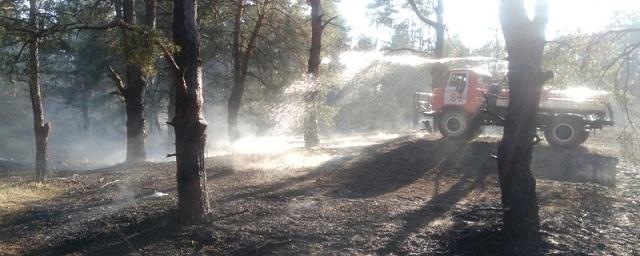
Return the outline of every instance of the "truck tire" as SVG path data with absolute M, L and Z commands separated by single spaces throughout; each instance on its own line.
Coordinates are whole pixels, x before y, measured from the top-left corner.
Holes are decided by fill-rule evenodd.
M 456 110 L 449 110 L 441 114 L 437 119 L 437 124 L 439 131 L 443 137 L 447 138 L 456 139 L 461 139 L 468 140 L 473 139 L 480 135 L 483 131 L 482 126 L 474 124 L 471 117 L 466 113 L 462 111 Z
M 574 147 L 583 143 L 588 138 L 588 131 L 586 131 L 583 121 L 579 117 L 562 115 L 564 116 L 555 116 L 546 127 L 544 131 L 545 138 L 551 146 L 568 147 Z

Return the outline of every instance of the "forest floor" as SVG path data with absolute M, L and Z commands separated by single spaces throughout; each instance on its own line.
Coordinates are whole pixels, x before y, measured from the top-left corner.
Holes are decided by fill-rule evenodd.
M 579 149 L 556 149 L 541 144 L 536 147 L 533 167 L 536 178 L 542 225 L 542 238 L 534 241 L 514 241 L 501 234 L 500 190 L 498 186 L 495 160 L 490 157 L 497 149 L 497 137 L 485 136 L 468 143 L 457 143 L 422 134 L 401 136 L 372 145 L 354 145 L 350 147 L 322 147 L 310 152 L 299 149 L 273 153 L 234 154 L 207 159 L 209 194 L 213 212 L 205 225 L 182 227 L 174 222 L 176 200 L 175 183 L 175 163 L 149 163 L 132 166 L 119 166 L 87 171 L 58 171 L 46 185 L 29 182 L 30 174 L 0 170 L 0 254 L 70 255 L 310 255 L 371 255 L 616 255 L 640 255 L 640 173 L 637 166 L 618 157 L 614 147 L 595 139 Z

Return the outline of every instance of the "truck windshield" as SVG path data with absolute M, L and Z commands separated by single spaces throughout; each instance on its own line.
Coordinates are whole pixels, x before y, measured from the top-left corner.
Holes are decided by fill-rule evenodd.
M 462 88 L 466 87 L 467 83 L 467 73 L 452 73 L 450 76 L 448 86 L 451 87 L 455 87 L 457 88 L 462 87 Z

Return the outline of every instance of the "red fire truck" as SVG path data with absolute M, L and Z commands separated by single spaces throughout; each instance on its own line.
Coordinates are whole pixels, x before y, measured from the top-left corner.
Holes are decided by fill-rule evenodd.
M 461 68 L 448 71 L 444 84 L 433 89 L 431 93 L 415 93 L 415 108 L 421 114 L 433 120 L 424 120 L 425 127 L 430 130 L 431 124 L 439 130 L 443 137 L 466 139 L 470 139 L 480 134 L 486 125 L 503 125 L 509 98 L 509 90 L 505 83 L 495 83 L 490 73 L 480 69 L 468 68 Z M 552 89 L 546 86 L 542 92 L 537 120 L 538 128 L 544 131 L 544 136 L 550 145 L 567 147 L 580 145 L 586 141 L 592 131 L 614 123 L 612 110 L 608 99 L 610 95 L 606 92 L 580 87 L 561 89 Z

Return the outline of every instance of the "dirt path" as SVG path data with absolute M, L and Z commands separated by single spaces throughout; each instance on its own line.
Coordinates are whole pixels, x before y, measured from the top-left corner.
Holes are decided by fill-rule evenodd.
M 0 216 L 0 250 L 5 254 L 72 254 L 109 255 L 132 254 L 286 255 L 423 254 L 491 255 L 510 254 L 637 255 L 640 229 L 640 176 L 635 166 L 608 155 L 606 150 L 560 150 L 538 145 L 533 166 L 537 177 L 543 227 L 543 240 L 514 243 L 500 234 L 499 190 L 494 159 L 489 157 L 497 148 L 495 137 L 484 137 L 470 143 L 454 143 L 429 137 L 406 136 L 369 146 L 323 148 L 311 153 L 295 150 L 274 154 L 237 155 L 211 158 L 207 163 L 214 214 L 206 225 L 183 228 L 172 222 L 175 194 L 173 163 L 108 168 L 74 175 L 67 173 L 51 182 L 65 188 L 59 196 L 45 200 L 32 200 Z M 20 187 L 25 177 L 0 178 L 0 191 L 9 187 Z

